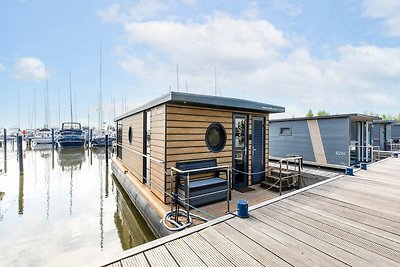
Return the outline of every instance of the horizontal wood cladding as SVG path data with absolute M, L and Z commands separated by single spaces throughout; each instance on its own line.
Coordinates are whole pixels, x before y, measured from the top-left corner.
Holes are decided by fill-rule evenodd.
M 232 111 L 205 108 L 201 107 L 194 107 L 174 105 L 167 104 L 167 109 L 167 156 L 167 171 L 176 166 L 176 162 L 181 161 L 185 161 L 211 159 L 217 159 L 217 165 L 231 165 L 232 157 Z M 220 123 L 224 126 L 227 136 L 226 145 L 222 151 L 217 153 L 211 152 L 207 147 L 205 140 L 205 136 L 208 126 L 214 122 Z M 191 180 L 207 177 L 207 173 L 200 175 L 195 175 L 189 176 Z M 170 190 L 170 175 L 166 176 L 166 188 Z
M 132 150 L 143 152 L 143 117 L 144 113 L 141 112 L 128 117 L 127 117 L 122 120 L 123 129 L 122 132 L 122 143 L 123 147 L 122 158 L 122 162 L 127 168 L 138 180 L 142 181 L 143 171 L 143 157 L 138 154 L 133 152 Z M 129 126 L 132 130 L 132 143 L 129 142 Z
M 165 150 L 166 146 L 165 141 L 165 135 L 166 123 L 165 118 L 166 106 L 167 105 L 164 104 L 154 107 L 150 110 L 150 129 L 150 153 L 151 157 L 155 158 L 162 161 L 165 161 Z M 150 161 L 150 168 L 151 190 L 159 199 L 165 202 L 166 201 L 164 192 L 166 188 L 165 187 L 165 165 L 158 163 L 154 161 Z

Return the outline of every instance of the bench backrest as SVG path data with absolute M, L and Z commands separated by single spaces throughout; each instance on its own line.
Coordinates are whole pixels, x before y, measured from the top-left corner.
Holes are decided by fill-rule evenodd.
M 208 160 L 189 161 L 185 162 L 177 162 L 176 164 L 176 168 L 182 170 L 189 170 L 206 168 L 215 167 L 217 166 L 217 160 L 215 159 L 210 159 Z M 196 172 L 196 174 L 205 173 L 215 172 L 215 170 L 203 170 L 205 171 Z

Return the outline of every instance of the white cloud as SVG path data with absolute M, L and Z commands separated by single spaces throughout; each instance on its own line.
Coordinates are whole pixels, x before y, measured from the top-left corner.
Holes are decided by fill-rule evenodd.
M 197 0 L 182 0 L 183 3 L 188 6 L 194 6 L 197 2 Z
M 38 82 L 45 80 L 46 76 L 46 69 L 45 65 L 39 58 L 31 57 L 22 57 L 17 59 L 15 66 L 15 78 L 19 80 L 24 80 Z
M 180 86 L 182 91 L 187 79 L 190 92 L 210 94 L 214 93 L 214 66 L 217 67 L 218 84 L 223 95 L 251 99 L 288 107 L 287 117 L 304 115 L 310 108 L 315 111 L 323 109 L 333 113 L 362 112 L 368 110 L 382 112 L 397 113 L 400 100 L 398 93 L 400 86 L 400 48 L 385 48 L 368 45 L 360 46 L 348 45 L 337 47 L 336 58 L 321 59 L 314 57 L 303 43 L 299 45 L 293 37 L 284 33 L 266 20 L 258 18 L 236 18 L 224 13 L 216 13 L 194 21 L 180 22 L 164 20 L 156 20 L 144 22 L 126 22 L 122 23 L 126 40 L 124 44 L 115 49 L 121 60 L 122 69 L 148 82 L 154 87 L 162 87 L 164 91 L 171 85 L 176 91 L 176 64 L 179 64 Z
M 389 35 L 396 36 L 400 36 L 400 0 L 363 0 L 363 15 L 367 17 L 383 19 L 384 26 L 385 26 Z
M 241 13 L 242 17 L 250 19 L 256 19 L 260 16 L 261 10 L 259 6 L 257 1 L 254 1 L 250 3 L 248 8 L 246 9 Z
M 300 4 L 290 0 L 273 0 L 272 6 L 277 10 L 279 10 L 283 12 L 287 15 L 292 16 L 297 16 L 301 14 L 302 12 L 302 8 Z
M 0 72 L 3 72 L 5 69 L 4 65 L 0 63 Z
M 142 21 L 148 19 L 154 18 L 167 10 L 167 6 L 160 1 L 154 0 L 139 0 L 136 4 L 132 5 L 122 5 L 117 3 L 111 5 L 107 8 L 105 10 L 101 9 L 96 12 L 97 16 L 101 17 L 105 22 L 119 22 Z

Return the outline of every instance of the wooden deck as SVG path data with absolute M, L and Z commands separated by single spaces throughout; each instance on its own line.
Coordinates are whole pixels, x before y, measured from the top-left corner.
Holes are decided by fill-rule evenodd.
M 246 219 L 228 215 L 170 236 L 153 241 L 125 252 L 116 259 L 107 262 L 109 266 L 347 266 L 400 266 L 400 159 L 390 158 L 373 165 L 366 171 L 357 171 L 354 176 L 343 176 L 335 177 L 320 183 L 251 207 L 250 217 Z

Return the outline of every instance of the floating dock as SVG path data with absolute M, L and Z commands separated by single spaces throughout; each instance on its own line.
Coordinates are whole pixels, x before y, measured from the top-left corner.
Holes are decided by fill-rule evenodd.
M 230 214 L 170 236 L 165 237 L 126 251 L 118 257 L 107 262 L 103 262 L 104 266 L 276 266 L 400 266 L 400 173 L 400 158 L 389 158 L 369 166 L 367 170 L 356 171 L 354 176 L 338 176 L 251 207 L 249 218 L 242 219 Z

